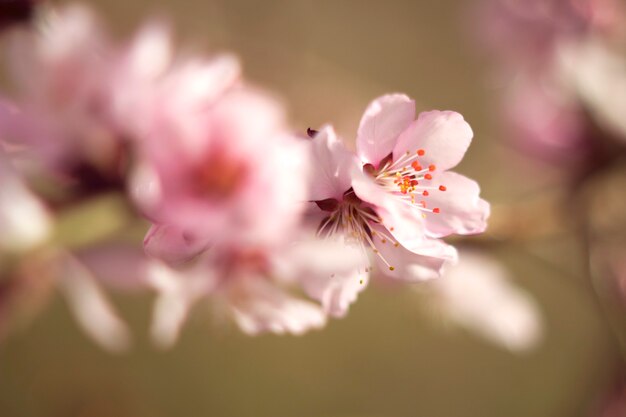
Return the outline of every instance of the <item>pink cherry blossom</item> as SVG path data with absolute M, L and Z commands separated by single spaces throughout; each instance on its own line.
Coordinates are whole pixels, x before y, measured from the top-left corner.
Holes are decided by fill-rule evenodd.
M 8 40 L 9 48 L 8 66 L 10 75 L 17 90 L 15 98 L 7 101 L 0 114 L 0 132 L 4 140 L 16 141 L 25 144 L 44 168 L 52 168 L 66 172 L 86 162 L 105 171 L 118 158 L 120 149 L 119 137 L 107 119 L 108 85 L 110 71 L 111 44 L 92 12 L 83 6 L 72 5 L 45 13 L 29 30 L 15 31 Z
M 365 277 L 371 271 L 367 261 L 369 249 L 374 253 L 380 274 L 410 281 L 418 281 L 437 277 L 446 263 L 456 259 L 455 249 L 435 239 L 426 238 L 423 230 L 419 224 L 410 223 L 409 228 L 397 233 L 392 226 L 389 230 L 382 223 L 382 213 L 388 213 L 386 207 L 370 203 L 355 192 L 360 189 L 363 194 L 367 194 L 368 179 L 364 179 L 361 171 L 361 164 L 357 156 L 346 149 L 330 126 L 324 126 L 310 142 L 313 170 L 310 199 L 317 204 L 319 225 L 318 236 L 343 241 L 346 245 L 357 248 L 362 252 L 364 270 L 359 273 Z M 405 247 L 400 240 L 395 238 L 395 234 L 412 237 L 411 247 Z M 352 285 L 354 282 L 337 279 L 335 286 Z M 407 214 L 403 206 L 398 209 Z M 390 117 L 396 117 L 390 109 Z M 369 190 L 377 194 L 377 189 Z M 390 210 L 398 210 L 394 205 Z
M 176 236 L 175 230 L 170 230 L 158 240 L 149 239 L 146 248 L 151 252 L 162 253 L 158 246 L 169 248 L 179 245 L 177 252 L 186 262 L 178 262 L 174 267 L 155 262 L 149 275 L 152 286 L 159 294 L 155 308 L 152 332 L 156 342 L 165 347 L 174 343 L 181 327 L 188 317 L 191 307 L 200 302 L 208 302 L 213 308 L 217 316 L 225 316 L 233 320 L 244 333 L 253 335 L 266 332 L 300 334 L 325 324 L 327 314 L 342 316 L 359 291 L 366 285 L 367 276 L 356 276 L 353 272 L 362 269 L 360 253 L 347 249 L 340 245 L 305 237 L 276 246 L 213 246 L 207 249 L 199 249 L 185 243 L 184 237 Z M 302 289 L 318 303 L 298 297 L 293 290 Z
M 234 87 L 206 106 L 197 107 L 185 115 L 176 113 L 173 120 L 165 113 L 145 141 L 140 142 L 140 150 L 143 160 L 137 175 L 131 186 L 134 196 L 147 215 L 157 223 L 175 226 L 220 241 L 254 242 L 278 240 L 298 221 L 306 196 L 308 165 L 303 145 L 285 130 L 281 105 L 264 94 L 248 88 Z
M 414 102 L 404 95 L 395 94 L 380 97 L 372 102 L 363 116 L 357 138 L 357 151 L 364 165 L 363 173 L 352 184 L 357 195 L 362 199 L 386 211 L 380 215 L 396 222 L 398 239 L 404 240 L 402 227 L 412 223 L 412 228 L 422 229 L 424 235 L 430 238 L 444 237 L 453 234 L 472 234 L 484 231 L 489 213 L 489 205 L 479 197 L 479 187 L 475 182 L 461 175 L 448 171 L 460 162 L 470 143 L 473 134 L 471 129 L 460 114 L 453 112 L 432 111 L 421 113 L 416 120 L 406 117 L 389 122 L 388 109 L 402 107 L 407 115 L 416 108 Z M 384 140 L 382 144 L 376 144 L 375 137 L 385 138 L 390 137 L 394 140 Z

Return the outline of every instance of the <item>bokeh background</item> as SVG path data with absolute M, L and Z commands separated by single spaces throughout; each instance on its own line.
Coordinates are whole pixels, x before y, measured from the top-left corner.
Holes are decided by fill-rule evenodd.
M 491 244 L 484 248 L 508 267 L 517 283 L 537 299 L 544 324 L 544 337 L 536 349 L 517 355 L 463 331 L 445 326 L 425 314 L 415 290 L 373 287 L 362 294 L 345 319 L 331 321 L 326 329 L 299 337 L 245 337 L 232 327 L 214 323 L 210 317 L 196 318 L 186 327 L 178 344 L 171 351 L 157 351 L 147 338 L 151 297 L 116 296 L 115 301 L 137 335 L 133 351 L 117 356 L 103 352 L 80 333 L 61 299 L 54 301 L 33 324 L 17 331 L 0 349 L 0 416 L 15 417 L 66 416 L 113 417 L 225 416 L 248 417 L 377 417 L 384 416 L 481 417 L 562 417 L 590 415 L 614 381 L 622 364 L 614 337 L 589 289 L 583 248 L 573 232 L 567 230 L 530 242 Z M 475 140 L 458 171 L 480 182 L 486 200 L 522 210 L 533 196 L 557 196 L 561 191 L 559 171 L 509 148 L 499 130 L 497 105 L 501 87 L 492 76 L 491 63 L 482 55 L 472 34 L 471 2 L 447 0 L 401 0 L 384 2 L 359 0 L 100 0 L 91 2 L 118 36 L 127 36 L 149 16 L 170 19 L 182 45 L 205 51 L 233 51 L 241 57 L 247 78 L 279 94 L 289 106 L 293 126 L 302 131 L 332 121 L 344 138 L 352 138 L 367 102 L 381 94 L 401 90 L 417 100 L 420 109 L 450 109 L 462 113 L 475 130 Z M 77 227 L 97 227 L 98 217 Z

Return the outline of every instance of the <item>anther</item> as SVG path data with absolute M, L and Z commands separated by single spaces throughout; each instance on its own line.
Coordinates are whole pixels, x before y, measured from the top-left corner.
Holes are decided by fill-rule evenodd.
M 416 151 L 417 155 L 422 156 L 426 153 L 425 152 L 423 149 L 420 149 Z
M 424 196 L 428 196 L 429 194 L 430 193 L 426 190 L 424 190 L 422 194 Z
M 441 191 L 446 191 L 447 189 L 445 186 L 441 185 L 439 187 L 440 192 Z
M 431 172 L 436 170 L 436 166 L 434 165 L 430 165 L 428 168 Z
M 440 209 L 438 208 L 433 208 L 432 212 L 438 214 L 440 213 Z
M 425 174 L 424 177 L 425 179 L 430 180 L 432 179 L 432 175 L 430 174 Z

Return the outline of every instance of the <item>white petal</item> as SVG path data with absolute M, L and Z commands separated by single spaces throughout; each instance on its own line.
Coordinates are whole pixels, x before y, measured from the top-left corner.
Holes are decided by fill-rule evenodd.
M 437 302 L 437 308 L 450 320 L 476 333 L 497 344 L 514 351 L 526 351 L 536 346 L 542 337 L 543 325 L 538 306 L 530 294 L 513 284 L 506 269 L 493 259 L 484 255 L 463 250 L 457 266 L 451 268 L 444 277 L 431 283 Z
M 351 185 L 350 170 L 352 165 L 356 163 L 356 157 L 346 149 L 344 145 L 337 137 L 331 126 L 324 126 L 310 142 L 310 149 L 312 162 L 311 171 L 311 185 L 309 195 L 309 201 L 318 201 L 332 198 L 341 200 L 345 191 L 349 189 Z
M 77 260 L 68 256 L 64 262 L 59 281 L 60 288 L 66 297 L 69 307 L 72 311 L 78 323 L 86 333 L 93 340 L 105 349 L 115 352 L 126 350 L 130 344 L 130 334 L 126 326 L 116 313 L 104 293 L 98 286 L 95 279 L 87 269 Z
M 409 125 L 415 116 L 415 102 L 403 94 L 392 94 L 379 97 L 370 103 L 363 116 L 360 123 L 357 136 L 357 152 L 362 161 L 373 165 L 377 167 L 380 161 L 391 153 L 398 137 Z

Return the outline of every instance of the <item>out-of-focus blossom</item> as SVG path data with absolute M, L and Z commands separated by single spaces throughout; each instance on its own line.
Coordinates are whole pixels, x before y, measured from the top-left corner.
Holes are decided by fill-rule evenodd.
M 513 351 L 525 351 L 534 347 L 540 342 L 543 332 L 543 325 L 539 309 L 534 299 L 526 292 L 513 284 L 507 270 L 494 259 L 479 253 L 465 250 L 460 252 L 460 262 L 455 266 L 450 268 L 441 279 L 431 282 L 420 288 L 425 290 L 429 300 L 427 304 L 444 319 L 469 330 L 495 343 Z
M 27 187 L 12 167 L 1 147 L 0 149 L 0 253 L 4 251 L 16 252 L 25 251 L 43 242 L 51 232 L 51 217 L 44 205 Z
M 155 110 L 157 114 L 151 131 L 139 145 L 142 159 L 131 187 L 135 199 L 148 217 L 160 224 L 173 226 L 185 230 L 187 239 L 200 239 L 207 237 L 218 242 L 257 243 L 264 241 L 281 241 L 299 220 L 306 198 L 308 171 L 308 162 L 303 144 L 286 131 L 281 106 L 265 94 L 246 87 L 230 87 L 230 81 L 224 84 L 223 74 L 233 63 L 221 60 L 190 71 L 186 67 L 174 76 L 175 80 L 166 80 L 166 88 L 171 94 L 165 96 L 163 107 Z M 204 95 L 198 95 L 194 87 L 207 85 Z M 225 89 L 219 95 L 215 88 Z
M 265 332 L 301 334 L 311 329 L 322 327 L 326 321 L 326 313 L 337 315 L 345 314 L 348 306 L 356 298 L 356 294 L 366 283 L 367 276 L 353 276 L 352 271 L 362 268 L 360 253 L 348 250 L 341 245 L 304 238 L 292 243 L 277 246 L 233 247 L 213 247 L 196 255 L 195 261 L 173 267 L 155 262 L 149 275 L 153 286 L 160 294 L 156 305 L 152 333 L 157 343 L 165 347 L 173 343 L 192 306 L 202 300 L 210 301 L 217 315 L 226 315 L 234 320 L 241 330 L 252 335 Z M 293 291 L 302 288 L 313 298 L 320 301 L 321 305 L 302 299 Z M 172 247 L 161 239 L 147 245 L 163 244 Z M 342 285 L 345 280 L 354 280 L 347 285 Z M 167 236 L 171 238 L 175 235 L 171 230 Z M 190 255 L 198 252 L 190 247 Z
M 424 112 L 415 120 L 415 103 L 404 95 L 396 94 L 379 97 L 370 104 L 361 121 L 357 137 L 357 151 L 358 159 L 348 153 L 329 127 L 324 128 L 313 140 L 315 176 L 311 198 L 327 215 L 320 227 L 320 233 L 331 236 L 340 233 L 364 248 L 371 247 L 376 255 L 381 273 L 394 278 L 416 281 L 433 278 L 439 275 L 445 263 L 456 259 L 455 249 L 437 239 L 453 233 L 464 234 L 481 233 L 485 228 L 490 206 L 478 196 L 479 188 L 476 183 L 460 175 L 446 171 L 460 161 L 471 140 L 472 130 L 459 114 L 451 112 Z
M 110 43 L 97 20 L 90 10 L 77 4 L 43 14 L 31 30 L 22 30 L 12 33 L 9 40 L 9 55 L 7 60 L 12 80 L 17 90 L 14 100 L 8 100 L 0 112 L 0 134 L 3 140 L 15 142 L 26 146 L 43 168 L 69 173 L 87 164 L 101 170 L 110 169 L 111 163 L 119 157 L 120 147 L 117 134 L 109 123 L 107 113 L 112 51 Z

